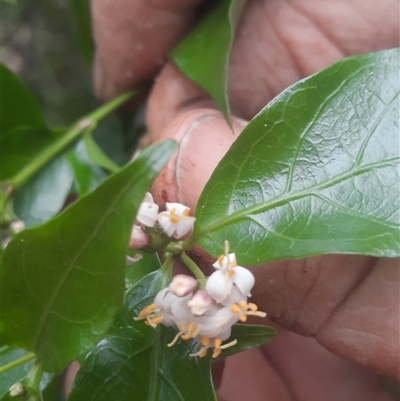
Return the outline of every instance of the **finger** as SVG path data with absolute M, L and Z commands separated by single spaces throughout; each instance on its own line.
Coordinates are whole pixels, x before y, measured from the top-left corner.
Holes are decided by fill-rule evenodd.
M 315 0 L 299 0 L 297 1 L 256 1 L 248 2 L 239 23 L 232 49 L 229 71 L 229 96 L 233 114 L 245 119 L 250 119 L 274 97 L 290 85 L 305 77 L 317 72 L 343 57 L 356 54 L 369 52 L 399 46 L 398 13 L 398 2 L 384 1 L 378 6 L 375 2 L 360 0 L 342 0 L 334 2 Z M 148 107 L 147 120 L 151 136 L 156 139 L 165 127 L 177 114 L 190 108 L 201 107 L 215 107 L 213 103 L 202 89 L 187 78 L 172 63 L 165 66 L 158 77 L 151 94 Z
M 221 385 L 218 392 L 218 396 L 229 401 L 261 401 L 267 399 L 278 401 L 294 400 L 303 401 L 315 400 L 334 401 L 352 401 L 356 400 L 371 401 L 389 401 L 390 397 L 381 389 L 377 375 L 354 363 L 341 359 L 323 348 L 314 339 L 305 338 L 278 327 L 278 335 L 272 342 L 258 349 L 255 349 L 226 358 L 225 369 Z
M 92 0 L 92 11 L 94 39 L 96 44 L 96 51 L 94 69 L 94 75 L 95 89 L 97 96 L 107 100 L 145 80 L 153 77 L 163 64 L 167 53 L 185 34 L 193 21 L 196 8 L 203 0 L 153 0 L 149 1 L 137 0 L 116 0 L 110 1 Z

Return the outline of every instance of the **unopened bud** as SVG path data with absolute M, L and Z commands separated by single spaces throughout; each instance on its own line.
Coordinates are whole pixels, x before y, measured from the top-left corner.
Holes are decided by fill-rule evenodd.
M 11 386 L 9 390 L 11 398 L 12 397 L 19 397 L 27 395 L 27 390 L 24 385 L 20 382 L 17 382 Z
M 197 286 L 197 280 L 193 277 L 182 274 L 177 274 L 173 279 L 169 286 L 170 292 L 179 297 L 183 297 L 187 295 L 194 290 Z
M 149 243 L 149 239 L 148 237 L 139 226 L 135 225 L 134 225 L 132 229 L 129 244 L 129 248 L 132 249 L 140 249 L 144 247 Z
M 209 294 L 205 291 L 203 290 L 199 290 L 188 303 L 191 313 L 198 316 L 203 315 L 206 311 L 210 309 L 213 304 L 213 300 Z
M 11 222 L 10 225 L 11 230 L 16 234 L 24 230 L 25 228 L 25 223 L 21 220 L 15 220 Z
M 152 196 L 148 191 L 139 208 L 136 218 L 138 222 L 148 227 L 154 227 L 157 220 L 158 212 L 159 208 L 157 204 L 155 204 Z

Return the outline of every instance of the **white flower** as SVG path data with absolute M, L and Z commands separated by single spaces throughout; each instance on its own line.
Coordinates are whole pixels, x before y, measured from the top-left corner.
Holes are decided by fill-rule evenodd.
M 155 223 L 156 223 L 159 209 L 158 205 L 154 203 L 152 195 L 148 192 L 147 192 L 139 208 L 136 218 L 138 222 L 148 227 L 154 227 Z
M 157 219 L 167 235 L 176 239 L 180 239 L 193 230 L 195 219 L 194 217 L 189 216 L 190 208 L 179 203 L 166 203 L 167 211 L 159 213 L 158 217 Z
M 253 274 L 247 269 L 241 266 L 237 265 L 235 253 L 225 255 L 221 255 L 213 265 L 217 270 L 207 279 L 206 288 L 207 292 L 219 303 L 223 302 L 231 293 L 234 285 L 238 288 L 245 298 L 252 295 L 250 292 L 254 285 L 255 281 Z
M 141 310 L 138 316 L 133 318 L 136 320 L 145 320 L 146 324 L 154 328 L 161 323 L 167 327 L 176 324 L 176 321 L 173 316 L 172 312 L 172 308 L 175 303 L 182 303 L 182 301 L 185 306 L 192 296 L 192 292 L 185 296 L 181 297 L 178 296 L 172 292 L 171 292 L 169 286 L 160 291 L 156 296 L 152 304 L 148 306 Z

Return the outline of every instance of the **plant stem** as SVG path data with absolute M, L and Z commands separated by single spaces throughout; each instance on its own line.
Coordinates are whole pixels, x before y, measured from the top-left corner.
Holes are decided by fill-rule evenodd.
M 29 164 L 10 180 L 10 184 L 15 188 L 20 187 L 45 165 L 69 145 L 73 142 L 90 127 L 94 127 L 106 116 L 119 106 L 125 102 L 137 92 L 130 92 L 124 93 L 80 120 L 62 136 L 52 144 L 46 148 L 33 159 Z
M 180 255 L 180 257 L 182 261 L 190 270 L 193 274 L 194 274 L 195 278 L 199 280 L 204 278 L 205 276 L 201 270 L 198 266 L 186 253 L 182 252 Z
M 43 374 L 43 371 L 40 363 L 36 362 L 35 363 L 28 375 L 28 386 L 37 391 Z
M 182 248 L 182 247 L 173 243 L 169 243 L 165 248 L 165 251 L 170 253 L 176 256 L 181 254 L 183 249 Z
M 0 367 L 0 374 L 1 374 L 11 369 L 29 361 L 30 360 L 34 359 L 36 356 L 34 353 L 30 353 L 26 355 L 7 364 Z

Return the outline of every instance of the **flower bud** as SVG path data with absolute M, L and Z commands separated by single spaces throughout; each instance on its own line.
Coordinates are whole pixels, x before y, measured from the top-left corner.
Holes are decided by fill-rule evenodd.
M 188 303 L 188 305 L 192 314 L 200 316 L 210 309 L 213 304 L 213 300 L 207 292 L 203 290 L 200 290 L 196 292 L 196 293 Z
M 133 225 L 133 226 L 130 237 L 129 245 L 129 249 L 140 249 L 144 247 L 149 243 L 149 239 L 148 237 L 138 225 Z
M 148 227 L 154 227 L 157 220 L 158 212 L 159 208 L 157 204 L 155 204 L 152 195 L 148 192 L 147 192 L 139 208 L 136 218 L 138 222 Z
M 197 280 L 193 277 L 182 274 L 177 274 L 173 279 L 169 286 L 170 291 L 174 294 L 179 297 L 183 297 L 187 295 L 194 290 L 197 286 Z

